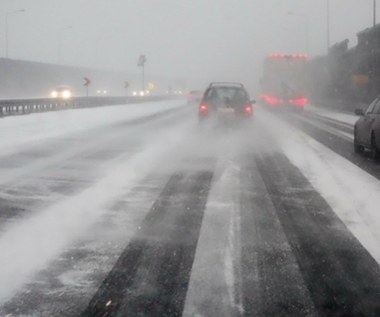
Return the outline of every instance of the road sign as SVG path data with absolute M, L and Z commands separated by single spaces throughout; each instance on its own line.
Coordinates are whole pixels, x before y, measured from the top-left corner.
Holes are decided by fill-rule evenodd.
M 84 80 L 84 84 L 83 84 L 86 88 L 86 95 L 88 98 L 89 92 L 89 85 L 91 84 L 91 80 L 89 78 L 85 77 L 83 78 Z
M 141 54 L 139 57 L 137 65 L 140 67 L 143 67 L 144 65 L 147 61 L 147 59 L 145 55 Z
M 87 87 L 88 86 L 91 84 L 91 80 L 89 78 L 85 77 L 83 78 L 85 82 L 84 83 L 83 85 Z

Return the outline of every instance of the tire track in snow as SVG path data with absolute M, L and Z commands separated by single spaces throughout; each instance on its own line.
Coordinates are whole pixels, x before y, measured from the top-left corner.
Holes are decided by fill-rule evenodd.
M 269 193 L 279 219 L 297 262 L 318 314 L 330 316 L 380 316 L 380 266 L 348 229 L 318 192 L 311 185 L 298 169 L 282 154 L 275 154 L 256 159 L 262 178 Z
M 213 175 L 213 171 L 199 171 L 188 174 L 180 172 L 172 176 L 165 188 L 141 226 L 141 229 L 122 254 L 114 267 L 82 315 L 91 317 L 104 316 L 172 315 L 177 316 L 182 314 L 186 293 L 205 206 Z

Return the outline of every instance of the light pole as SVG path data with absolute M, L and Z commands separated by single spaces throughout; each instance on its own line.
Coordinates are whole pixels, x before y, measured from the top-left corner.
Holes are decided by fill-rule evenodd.
M 147 59 L 145 55 L 143 54 L 142 53 L 139 57 L 138 63 L 138 67 L 141 67 L 142 69 L 142 91 L 145 92 L 145 64 L 147 61 Z
M 6 22 L 5 29 L 5 57 L 8 58 L 8 50 L 9 42 L 8 44 L 9 32 L 9 27 L 8 25 L 9 15 L 25 12 L 25 9 L 18 9 L 20 10 L 11 11 L 7 12 L 6 15 L 5 24 Z
M 373 57 L 372 77 L 373 85 L 376 94 L 376 89 L 378 81 L 377 78 L 378 71 L 377 70 L 377 65 L 378 67 L 377 61 L 377 59 L 378 61 L 376 52 L 377 46 L 377 42 L 373 41 L 372 53 Z M 376 19 L 377 11 L 376 0 L 373 0 L 373 30 L 375 33 L 376 38 L 377 38 L 376 23 Z
M 61 64 L 62 62 L 62 53 L 61 55 L 62 47 L 62 38 L 64 31 L 74 28 L 72 27 L 74 26 L 70 25 L 65 27 L 64 27 L 59 30 L 58 35 L 57 53 L 57 64 Z
M 327 54 L 329 53 L 330 43 L 330 0 L 327 0 L 327 5 L 326 3 L 327 10 L 326 15 L 327 19 L 327 23 L 326 27 L 327 35 L 326 41 L 327 39 Z
M 376 5 L 376 0 L 373 0 L 373 27 L 375 27 L 376 23 L 376 8 L 377 10 Z

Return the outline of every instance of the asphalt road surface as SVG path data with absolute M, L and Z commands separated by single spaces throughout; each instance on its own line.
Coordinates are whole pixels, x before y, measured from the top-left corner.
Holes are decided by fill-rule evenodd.
M 347 200 L 349 182 L 338 181 L 334 183 L 343 193 L 317 185 L 328 181 L 334 170 L 343 171 L 355 186 L 376 189 L 380 178 L 380 164 L 363 155 L 354 154 L 352 144 L 352 125 L 311 111 L 301 114 L 268 112 L 258 108 L 253 121 L 240 127 L 198 127 L 195 108 L 178 102 L 176 106 L 130 118 L 127 110 L 102 125 L 46 139 L 0 154 L 0 316 L 294 316 L 380 316 L 380 272 L 378 250 L 380 225 L 359 210 L 357 214 L 338 202 Z M 364 211 L 371 215 L 377 212 L 369 207 Z M 313 160 L 307 155 L 311 150 L 315 154 Z M 355 199 L 363 209 L 363 200 Z M 325 155 L 335 159 L 322 160 Z

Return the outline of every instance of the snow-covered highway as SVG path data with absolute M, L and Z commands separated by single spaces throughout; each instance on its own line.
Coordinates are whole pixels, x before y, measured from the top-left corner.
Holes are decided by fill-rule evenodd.
M 0 119 L 0 316 L 334 316 L 380 316 L 380 164 L 363 155 L 354 154 L 352 147 L 352 127 L 355 117 L 310 107 L 304 114 L 281 114 L 266 111 L 257 106 L 254 120 L 246 126 L 226 129 L 200 128 L 197 123 L 197 108 L 179 101 L 162 101 L 143 104 L 72 110 Z

